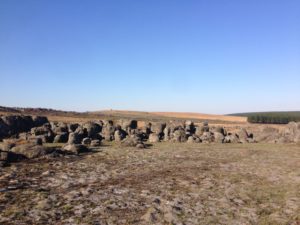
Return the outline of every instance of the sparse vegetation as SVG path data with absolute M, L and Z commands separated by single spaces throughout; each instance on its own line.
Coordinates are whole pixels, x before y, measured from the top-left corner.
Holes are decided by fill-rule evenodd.
M 29 163 L 19 163 L 12 167 L 7 167 L 0 171 L 0 224 L 96 224 L 99 220 L 105 224 L 266 224 L 296 224 L 300 222 L 299 162 L 300 146 L 295 144 L 254 144 L 231 144 L 227 145 L 215 144 L 158 143 L 145 150 L 141 150 L 134 148 L 126 148 L 107 142 L 95 152 L 81 157 L 42 159 L 33 160 Z M 26 185 L 14 190 L 5 191 L 8 186 L 18 186 L 18 184 Z

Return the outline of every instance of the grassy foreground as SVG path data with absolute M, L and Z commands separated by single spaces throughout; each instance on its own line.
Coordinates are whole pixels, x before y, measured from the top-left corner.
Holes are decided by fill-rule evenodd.
M 107 143 L 90 154 L 77 157 L 73 156 L 51 159 L 43 159 L 15 164 L 0 171 L 0 224 L 184 224 L 300 224 L 300 145 L 242 144 L 186 144 L 158 143 L 145 150 L 141 150 L 130 148 L 122 148 L 116 144 Z M 10 186 L 17 188 L 6 189 Z

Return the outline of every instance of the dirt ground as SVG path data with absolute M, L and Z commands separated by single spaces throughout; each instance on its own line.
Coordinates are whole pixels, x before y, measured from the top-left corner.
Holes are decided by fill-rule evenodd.
M 133 148 L 122 148 L 116 144 L 104 143 L 104 145 L 87 155 L 40 159 L 13 164 L 0 170 L 0 224 L 99 224 L 283 224 L 300 225 L 300 145 L 292 144 L 209 144 L 159 143 L 142 150 Z

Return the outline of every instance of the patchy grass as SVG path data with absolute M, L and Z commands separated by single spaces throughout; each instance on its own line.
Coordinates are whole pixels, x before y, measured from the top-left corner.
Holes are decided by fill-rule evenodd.
M 158 143 L 147 149 L 124 148 L 114 143 L 106 143 L 97 152 L 79 157 L 39 160 L 34 163 L 20 163 L 4 169 L 0 173 L 0 189 L 11 183 L 27 183 L 26 188 L 16 190 L 0 194 L 0 224 L 20 224 L 24 221 L 34 224 L 42 224 L 46 222 L 50 224 L 92 224 L 100 221 L 109 224 L 268 224 L 300 224 L 300 203 L 300 146 L 295 144 L 198 144 Z M 35 207 L 40 201 L 48 201 L 44 209 Z M 41 192 L 41 187 L 46 190 Z

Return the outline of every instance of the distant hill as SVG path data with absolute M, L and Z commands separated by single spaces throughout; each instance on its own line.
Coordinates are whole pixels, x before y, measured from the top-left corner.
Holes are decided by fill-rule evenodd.
M 241 123 L 245 123 L 247 120 L 245 117 L 235 116 L 218 115 L 208 114 L 197 113 L 181 112 L 149 112 L 135 111 L 113 110 L 106 110 L 102 111 L 90 112 L 92 114 L 97 114 L 99 113 L 103 115 L 118 116 L 128 116 L 138 118 L 157 118 L 182 119 L 201 120 L 201 121 L 205 120 L 212 121 L 220 121 Z
M 298 122 L 300 121 L 300 111 L 280 111 L 276 112 L 258 112 L 242 113 L 230 114 L 230 116 L 234 116 L 247 117 L 247 121 L 251 123 L 255 123 L 272 124 L 286 124 L 293 121 Z
M 106 110 L 90 112 L 83 112 L 65 111 L 52 109 L 38 108 L 30 108 L 10 107 L 0 106 L 0 115 L 15 114 L 32 115 L 36 115 L 47 116 L 50 120 L 57 121 L 80 122 L 80 121 L 108 119 L 114 120 L 123 119 L 130 119 L 154 121 L 179 120 L 192 120 L 196 122 L 200 122 L 207 121 L 210 123 L 247 123 L 247 118 L 239 116 L 232 116 L 218 115 L 195 113 L 173 112 L 148 112 L 136 111 L 114 110 Z

